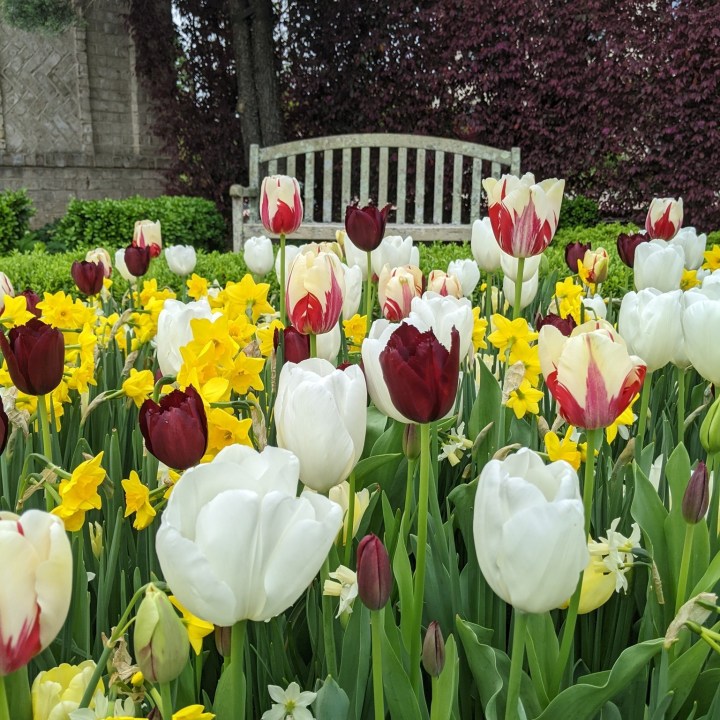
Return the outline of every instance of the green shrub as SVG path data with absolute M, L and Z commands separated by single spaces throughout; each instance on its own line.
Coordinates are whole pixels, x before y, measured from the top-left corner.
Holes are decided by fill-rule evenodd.
M 593 199 L 580 195 L 573 198 L 564 198 L 562 203 L 559 221 L 559 228 L 571 228 L 580 227 L 587 228 L 595 226 L 600 222 L 600 215 L 598 203 Z
M 0 194 L 0 253 L 7 253 L 17 249 L 25 249 L 23 245 L 26 235 L 29 231 L 29 222 L 35 211 L 32 201 L 27 195 L 26 190 L 22 189 L 17 191 L 7 191 Z
M 131 242 L 135 221 L 143 219 L 160 220 L 164 245 L 183 244 L 207 250 L 226 248 L 227 226 L 213 202 L 201 198 L 177 196 L 164 196 L 150 199 L 137 196 L 123 200 L 70 200 L 66 214 L 58 224 L 53 237 L 54 242 L 65 246 L 67 250 L 82 249 L 98 246 L 113 248 L 126 246 Z

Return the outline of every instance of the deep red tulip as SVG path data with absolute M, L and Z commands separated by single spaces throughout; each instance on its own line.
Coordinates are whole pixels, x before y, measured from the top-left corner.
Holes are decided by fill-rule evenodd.
M 535 328 L 538 332 L 544 325 L 551 325 L 557 328 L 564 336 L 569 337 L 572 331 L 577 325 L 573 317 L 569 315 L 565 318 L 553 313 L 549 313 L 544 317 L 537 313 L 535 320 Z
M 451 332 L 451 348 L 449 352 L 431 330 L 424 332 L 409 324 L 401 323 L 391 336 L 379 357 L 380 366 L 393 404 L 400 414 L 417 423 L 427 423 L 442 418 L 451 410 L 456 398 L 459 373 L 459 351 L 460 343 L 458 330 L 454 327 Z
M 630 268 L 634 267 L 635 250 L 641 243 L 650 241 L 650 236 L 644 233 L 639 233 L 629 234 L 621 233 L 617 239 L 617 248 L 619 256 L 623 263 Z
M 385 606 L 390 598 L 393 580 L 388 553 L 380 539 L 374 533 L 362 538 L 357 550 L 357 571 L 358 595 L 365 606 L 372 610 L 379 610 Z
M 35 396 L 47 394 L 56 388 L 61 382 L 64 369 L 64 339 L 61 331 L 33 317 L 27 324 L 12 328 L 9 333 L 9 339 L 0 331 L 0 348 L 5 358 L 10 376 L 15 386 L 22 392 Z
M 299 332 L 292 325 L 282 330 L 276 329 L 274 335 L 273 341 L 275 350 L 278 348 L 280 331 L 283 335 L 284 351 L 284 359 L 289 362 L 298 363 L 310 357 L 310 340 L 309 336 Z
M 692 473 L 684 494 L 682 501 L 682 511 L 683 517 L 688 524 L 696 524 L 703 520 L 707 512 L 709 505 L 709 479 L 707 467 L 704 462 L 700 461 Z
M 352 243 L 358 248 L 367 252 L 374 250 L 379 246 L 384 236 L 388 214 L 393 205 L 388 204 L 380 210 L 375 206 L 371 205 L 361 208 L 356 204 L 347 205 L 345 219 L 345 230 Z
M 31 288 L 27 288 L 21 293 L 26 299 L 27 311 L 35 315 L 38 319 L 41 318 L 42 312 L 36 307 L 41 300 L 41 299 Z
M 10 428 L 9 419 L 6 413 L 1 398 L 0 401 L 0 455 L 3 452 L 7 444 L 10 432 Z
M 87 296 L 91 296 L 99 293 L 103 286 L 103 282 L 105 275 L 104 266 L 99 263 L 84 261 L 75 261 L 72 266 L 71 273 L 74 281 L 79 290 Z
M 139 416 L 140 428 L 148 450 L 162 462 L 174 469 L 183 470 L 197 464 L 206 452 L 208 439 L 208 425 L 202 398 L 191 384 L 185 391 L 175 390 L 161 399 L 159 404 L 151 399 L 146 400 L 141 407 Z
M 124 259 L 128 270 L 133 276 L 138 277 L 145 275 L 149 267 L 151 256 L 151 250 L 149 246 L 141 247 L 136 247 L 132 245 L 126 247 Z
M 582 262 L 586 251 L 591 249 L 591 243 L 586 243 L 575 242 L 566 244 L 564 251 L 566 264 L 572 273 L 578 273 L 578 262 Z

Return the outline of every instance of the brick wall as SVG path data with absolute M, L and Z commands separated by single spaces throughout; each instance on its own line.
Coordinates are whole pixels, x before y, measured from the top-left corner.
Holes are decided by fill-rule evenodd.
M 35 225 L 41 225 L 62 215 L 71 196 L 85 199 L 120 198 L 136 194 L 154 196 L 163 193 L 162 172 L 168 163 L 160 154 L 161 143 L 153 133 L 148 99 L 135 74 L 135 51 L 125 23 L 126 0 L 94 0 L 86 6 L 83 22 L 57 36 L 28 33 L 0 24 L 0 189 L 26 188 L 37 206 Z

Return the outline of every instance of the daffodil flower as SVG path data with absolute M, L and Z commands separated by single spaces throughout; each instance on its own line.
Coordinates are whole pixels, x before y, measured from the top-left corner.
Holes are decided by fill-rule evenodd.
M 314 720 L 313 714 L 306 708 L 315 701 L 317 694 L 312 692 L 300 692 L 300 687 L 296 682 L 292 682 L 285 691 L 279 686 L 269 685 L 268 690 L 271 698 L 274 702 L 271 709 L 263 713 L 261 720 Z

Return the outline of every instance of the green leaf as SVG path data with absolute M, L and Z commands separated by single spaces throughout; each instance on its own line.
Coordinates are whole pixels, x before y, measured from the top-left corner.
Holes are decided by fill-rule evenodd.
M 398 588 L 400 612 L 400 627 L 405 648 L 409 649 L 411 645 L 412 634 L 416 631 L 413 624 L 413 587 L 412 572 L 405 542 L 398 542 L 395 551 L 392 562 L 394 578 Z
M 385 431 L 388 420 L 387 416 L 377 409 L 374 405 L 369 405 L 367 412 L 366 433 L 364 447 L 362 455 L 363 458 L 371 456 L 375 444 Z
M 499 383 L 485 363 L 479 363 L 480 373 L 480 380 L 478 393 L 468 423 L 468 438 L 474 441 L 482 429 L 491 423 L 494 423 L 480 447 L 476 449 L 478 467 L 482 467 L 498 448 L 500 426 L 499 421 L 502 395 Z
M 592 720 L 603 705 L 617 695 L 629 685 L 637 674 L 646 668 L 651 659 L 662 649 L 664 639 L 655 639 L 638 644 L 624 650 L 609 673 L 599 673 L 594 676 L 579 677 L 577 683 L 556 696 L 537 720 L 552 720 L 565 717 L 575 720 Z M 594 681 L 593 685 L 588 683 Z
M 699 676 L 711 647 L 699 639 L 696 643 L 669 665 L 668 689 L 674 693 L 668 714 L 665 716 L 668 720 L 677 716 L 685 701 L 690 695 Z
M 440 675 L 433 684 L 433 691 L 430 720 L 450 720 L 457 697 L 459 674 L 459 659 L 454 638 L 451 634 L 445 643 L 445 665 Z
M 349 690 L 352 701 L 350 705 L 349 720 L 358 720 L 361 716 L 369 677 L 371 657 L 370 611 L 360 602 L 356 602 L 343 637 L 339 680 L 340 686 Z
M 382 670 L 384 691 L 390 713 L 390 717 L 394 720 L 422 720 L 419 704 L 410 682 L 410 679 L 404 667 L 396 650 L 400 648 L 401 641 L 397 627 L 393 624 L 386 622 L 382 632 L 382 641 L 383 665 Z
M 9 708 L 11 708 L 11 716 L 13 720 L 31 720 L 33 715 L 31 705 L 31 698 L 27 667 L 26 666 L 8 675 L 4 678 L 8 701 Z
M 393 478 L 396 471 L 396 465 L 389 465 L 395 461 L 399 462 L 402 457 L 402 453 L 390 453 L 392 454 L 373 455 L 362 460 L 357 463 L 354 470 L 358 488 L 364 488 L 371 484 L 378 484 L 382 487 Z
M 350 702 L 348 697 L 344 690 L 339 686 L 331 676 L 328 676 L 317 694 L 313 707 L 316 720 L 347 720 Z
M 558 662 L 559 648 L 557 637 L 550 613 L 546 612 L 541 614 L 527 614 L 527 627 L 526 648 L 532 681 L 539 699 L 542 705 L 547 705 L 549 697 L 547 691 L 553 671 Z

